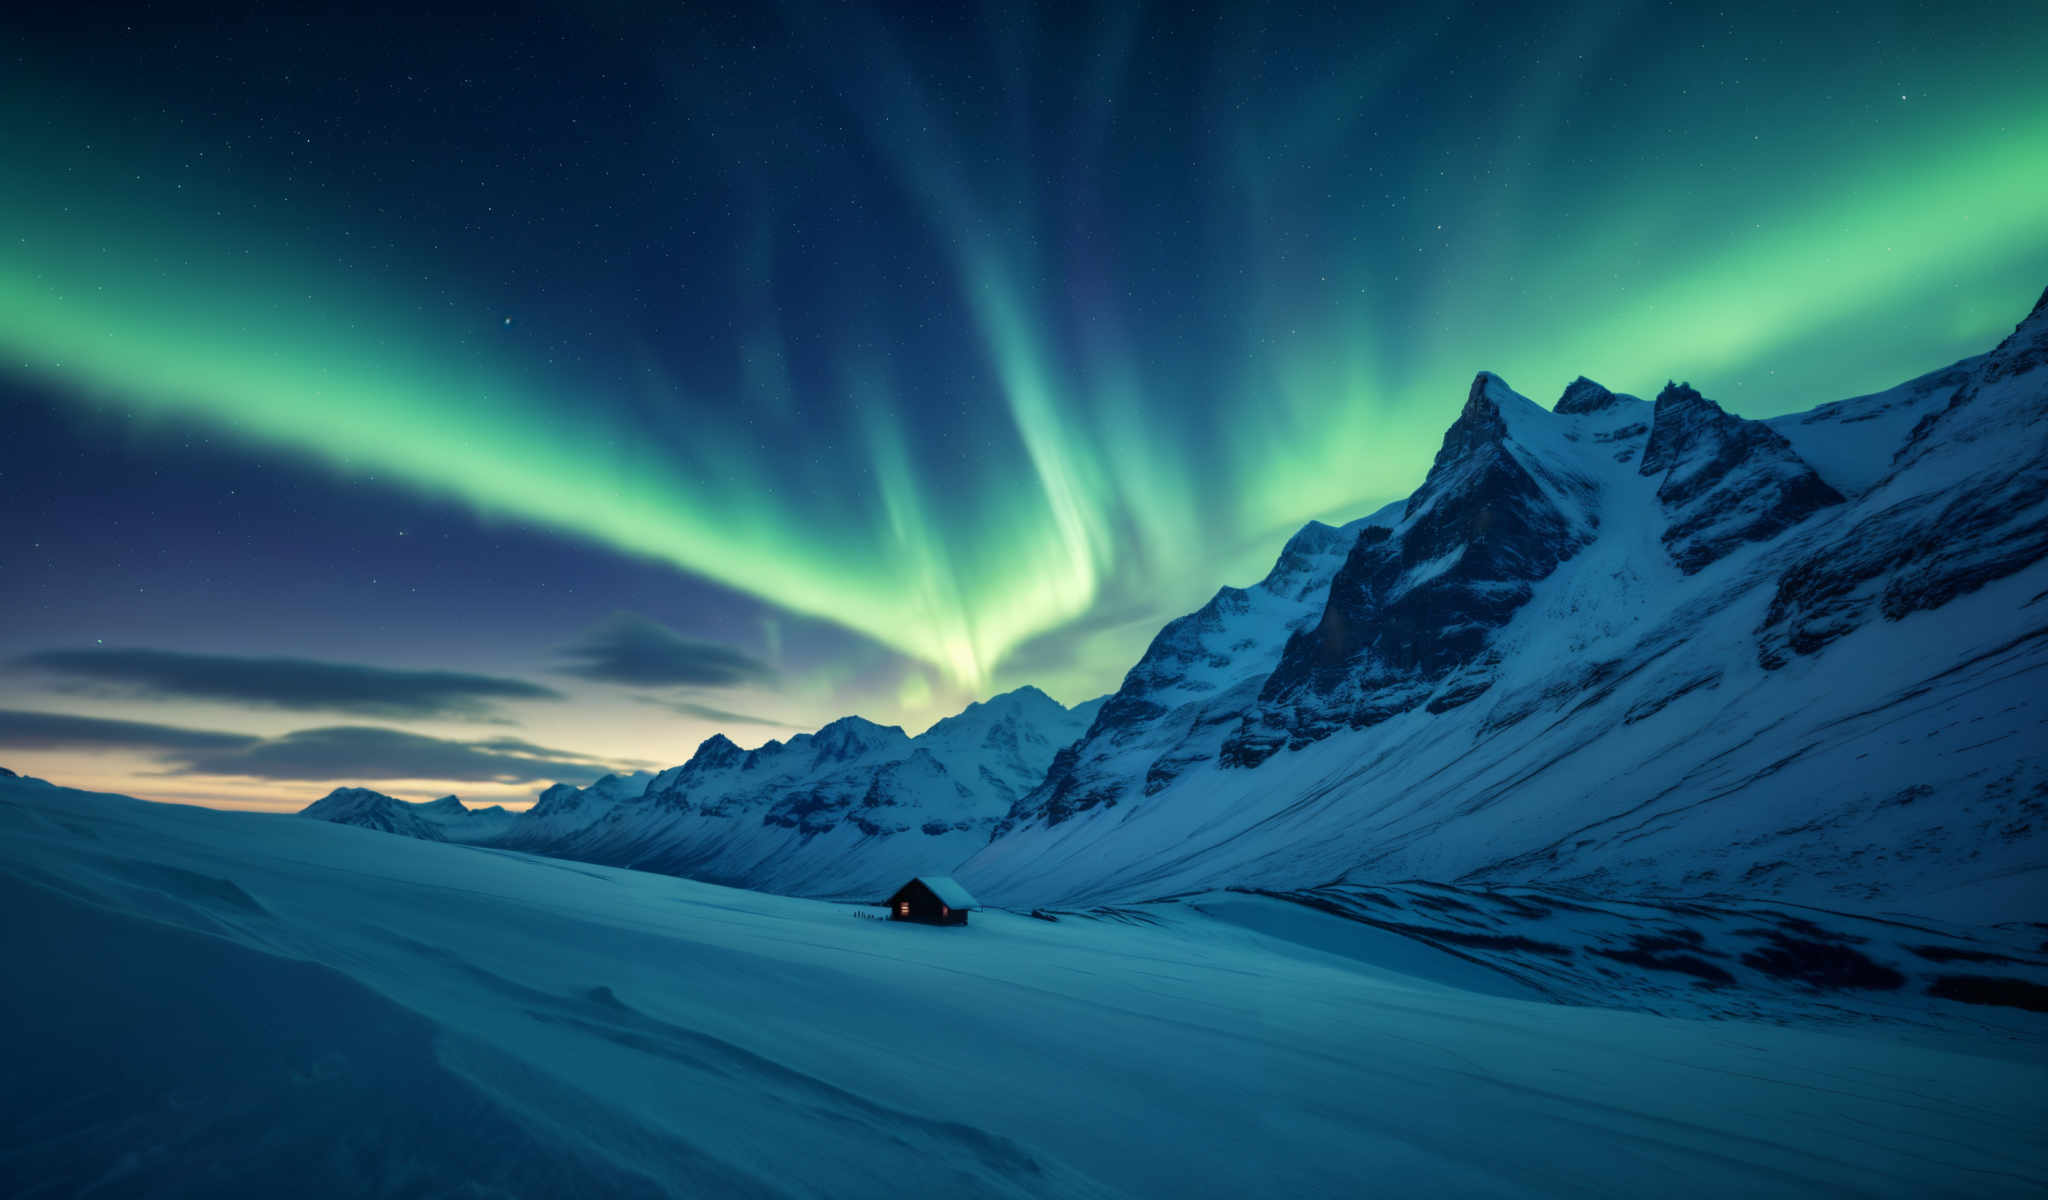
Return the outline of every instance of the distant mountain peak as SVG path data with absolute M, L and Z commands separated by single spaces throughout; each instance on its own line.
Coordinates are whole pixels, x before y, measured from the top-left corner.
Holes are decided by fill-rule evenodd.
M 426 806 L 416 806 L 371 789 L 356 787 L 338 787 L 301 811 L 300 815 L 334 823 L 372 829 L 432 841 L 446 840 L 438 826 L 421 812 Z
M 395 798 L 368 788 L 349 786 L 341 786 L 334 789 L 302 811 L 302 815 L 313 815 L 317 812 L 343 811 L 385 803 L 402 803 Z
M 816 762 L 840 761 L 856 757 L 886 742 L 908 739 L 901 726 L 884 726 L 862 717 L 849 715 L 833 721 L 820 728 L 811 738 Z
M 685 768 L 694 771 L 718 769 L 738 763 L 747 753 L 720 731 L 702 741 L 685 765 Z
M 578 807 L 583 790 L 571 784 L 558 782 L 548 787 L 541 792 L 529 813 L 537 818 Z

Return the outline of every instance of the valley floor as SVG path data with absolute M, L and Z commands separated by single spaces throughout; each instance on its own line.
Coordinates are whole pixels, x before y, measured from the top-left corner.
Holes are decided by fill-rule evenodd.
M 2012 1008 L 1821 1024 L 1790 1003 L 1775 1019 L 1709 1020 L 1552 1002 L 1558 978 L 1514 976 L 1339 912 L 1383 900 L 1223 895 L 1043 920 L 995 910 L 956 930 L 893 925 L 858 909 L 283 817 L 161 806 L 0 779 L 0 1062 L 0 1190 L 10 1195 L 159 1194 L 1218 1196 L 1273 1195 L 2023 1195 L 2048 1189 L 2048 1017 Z

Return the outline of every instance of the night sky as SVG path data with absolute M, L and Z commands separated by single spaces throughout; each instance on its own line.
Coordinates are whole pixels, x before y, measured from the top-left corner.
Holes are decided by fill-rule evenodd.
M 749 745 L 853 712 L 916 730 L 971 700 L 1030 681 L 1069 703 L 1112 689 L 1162 621 L 1259 575 L 1303 521 L 1358 517 L 1414 487 L 1480 368 L 1547 404 L 1579 373 L 1643 396 L 1680 377 L 1749 417 L 1874 391 L 1990 346 L 2048 281 L 2048 5 L 1800 3 L 1718 5 L 1196 6 L 578 6 L 483 17 L 19 5 L 0 18 L 0 764 L 69 784 L 200 803 L 297 808 L 337 783 L 517 802 L 546 782 L 677 762 L 718 729 Z

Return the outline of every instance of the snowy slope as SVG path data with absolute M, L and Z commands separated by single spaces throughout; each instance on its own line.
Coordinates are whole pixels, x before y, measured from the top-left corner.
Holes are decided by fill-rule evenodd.
M 951 930 L 864 920 L 860 909 L 285 817 L 162 806 L 0 778 L 0 954 L 16 968 L 0 995 L 0 1189 L 10 1193 L 351 1195 L 416 1194 L 972 1196 L 1519 1195 L 2032 1195 L 2048 1185 L 2048 1067 L 2034 1014 L 1937 1000 L 1918 1017 L 1813 1025 L 1796 1010 L 1762 1012 L 1768 1022 L 1690 1020 L 1543 1002 L 1475 957 L 1293 901 L 1229 895 L 1044 921 L 993 911 Z M 1449 892 L 1395 897 L 1403 923 L 1436 902 L 1474 903 Z M 1379 911 L 1364 892 L 1327 901 Z
M 1224 702 L 1144 713 L 1144 728 L 1099 729 L 1063 756 L 1070 776 L 1020 803 L 994 843 L 954 870 L 978 895 L 1020 903 L 1132 900 L 1225 885 L 1296 889 L 1343 879 L 1568 883 L 1609 894 L 1680 891 L 1946 913 L 1975 921 L 2041 915 L 2048 842 L 2048 561 L 2048 305 L 2039 306 L 1995 352 L 1892 389 L 1768 423 L 1746 422 L 1679 384 L 1650 406 L 1581 379 L 1547 412 L 1482 373 L 1425 484 L 1396 516 L 1363 527 L 1312 616 L 1297 620 L 1281 649 L 1257 642 L 1201 670 L 1241 681 Z M 1173 679 L 1142 678 L 1144 695 L 1173 695 Z M 1183 748 L 1190 726 L 1211 732 L 1193 754 Z

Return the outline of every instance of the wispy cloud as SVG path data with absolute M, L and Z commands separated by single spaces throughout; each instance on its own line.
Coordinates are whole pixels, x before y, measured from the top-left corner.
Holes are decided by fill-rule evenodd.
M 302 781 L 419 779 L 508 783 L 587 779 L 607 772 L 611 765 L 580 754 L 536 745 L 517 739 L 458 741 L 371 726 L 335 726 L 298 731 L 245 746 L 179 754 L 175 773 Z
M 21 710 L 0 710 L 0 746 L 24 750 L 69 750 L 128 749 L 170 756 L 225 751 L 247 747 L 262 740 L 256 736 L 140 722 Z
M 641 698 L 642 702 L 681 714 L 721 723 L 755 725 L 797 730 L 807 729 L 809 726 L 769 717 L 737 712 L 692 701 L 649 696 Z
M 774 673 L 758 660 L 731 646 L 687 638 L 662 625 L 636 614 L 618 613 L 589 633 L 583 640 L 566 648 L 563 653 L 572 660 L 564 672 L 586 679 L 637 686 L 685 685 L 690 686 L 729 686 L 769 679 Z
M 286 781 L 373 781 L 418 779 L 513 784 L 560 780 L 586 780 L 616 769 L 633 769 L 651 764 L 604 759 L 508 737 L 473 740 L 446 739 L 375 726 L 335 726 L 307 729 L 273 737 L 44 712 L 0 710 L 0 749 L 132 751 L 157 760 L 173 775 L 223 776 Z
M 297 711 L 326 711 L 396 719 L 492 716 L 496 702 L 511 700 L 560 700 L 561 692 L 518 679 L 457 672 L 397 669 L 310 659 L 196 654 L 141 648 L 88 648 L 37 652 L 14 659 L 16 665 L 149 696 L 218 700 Z

